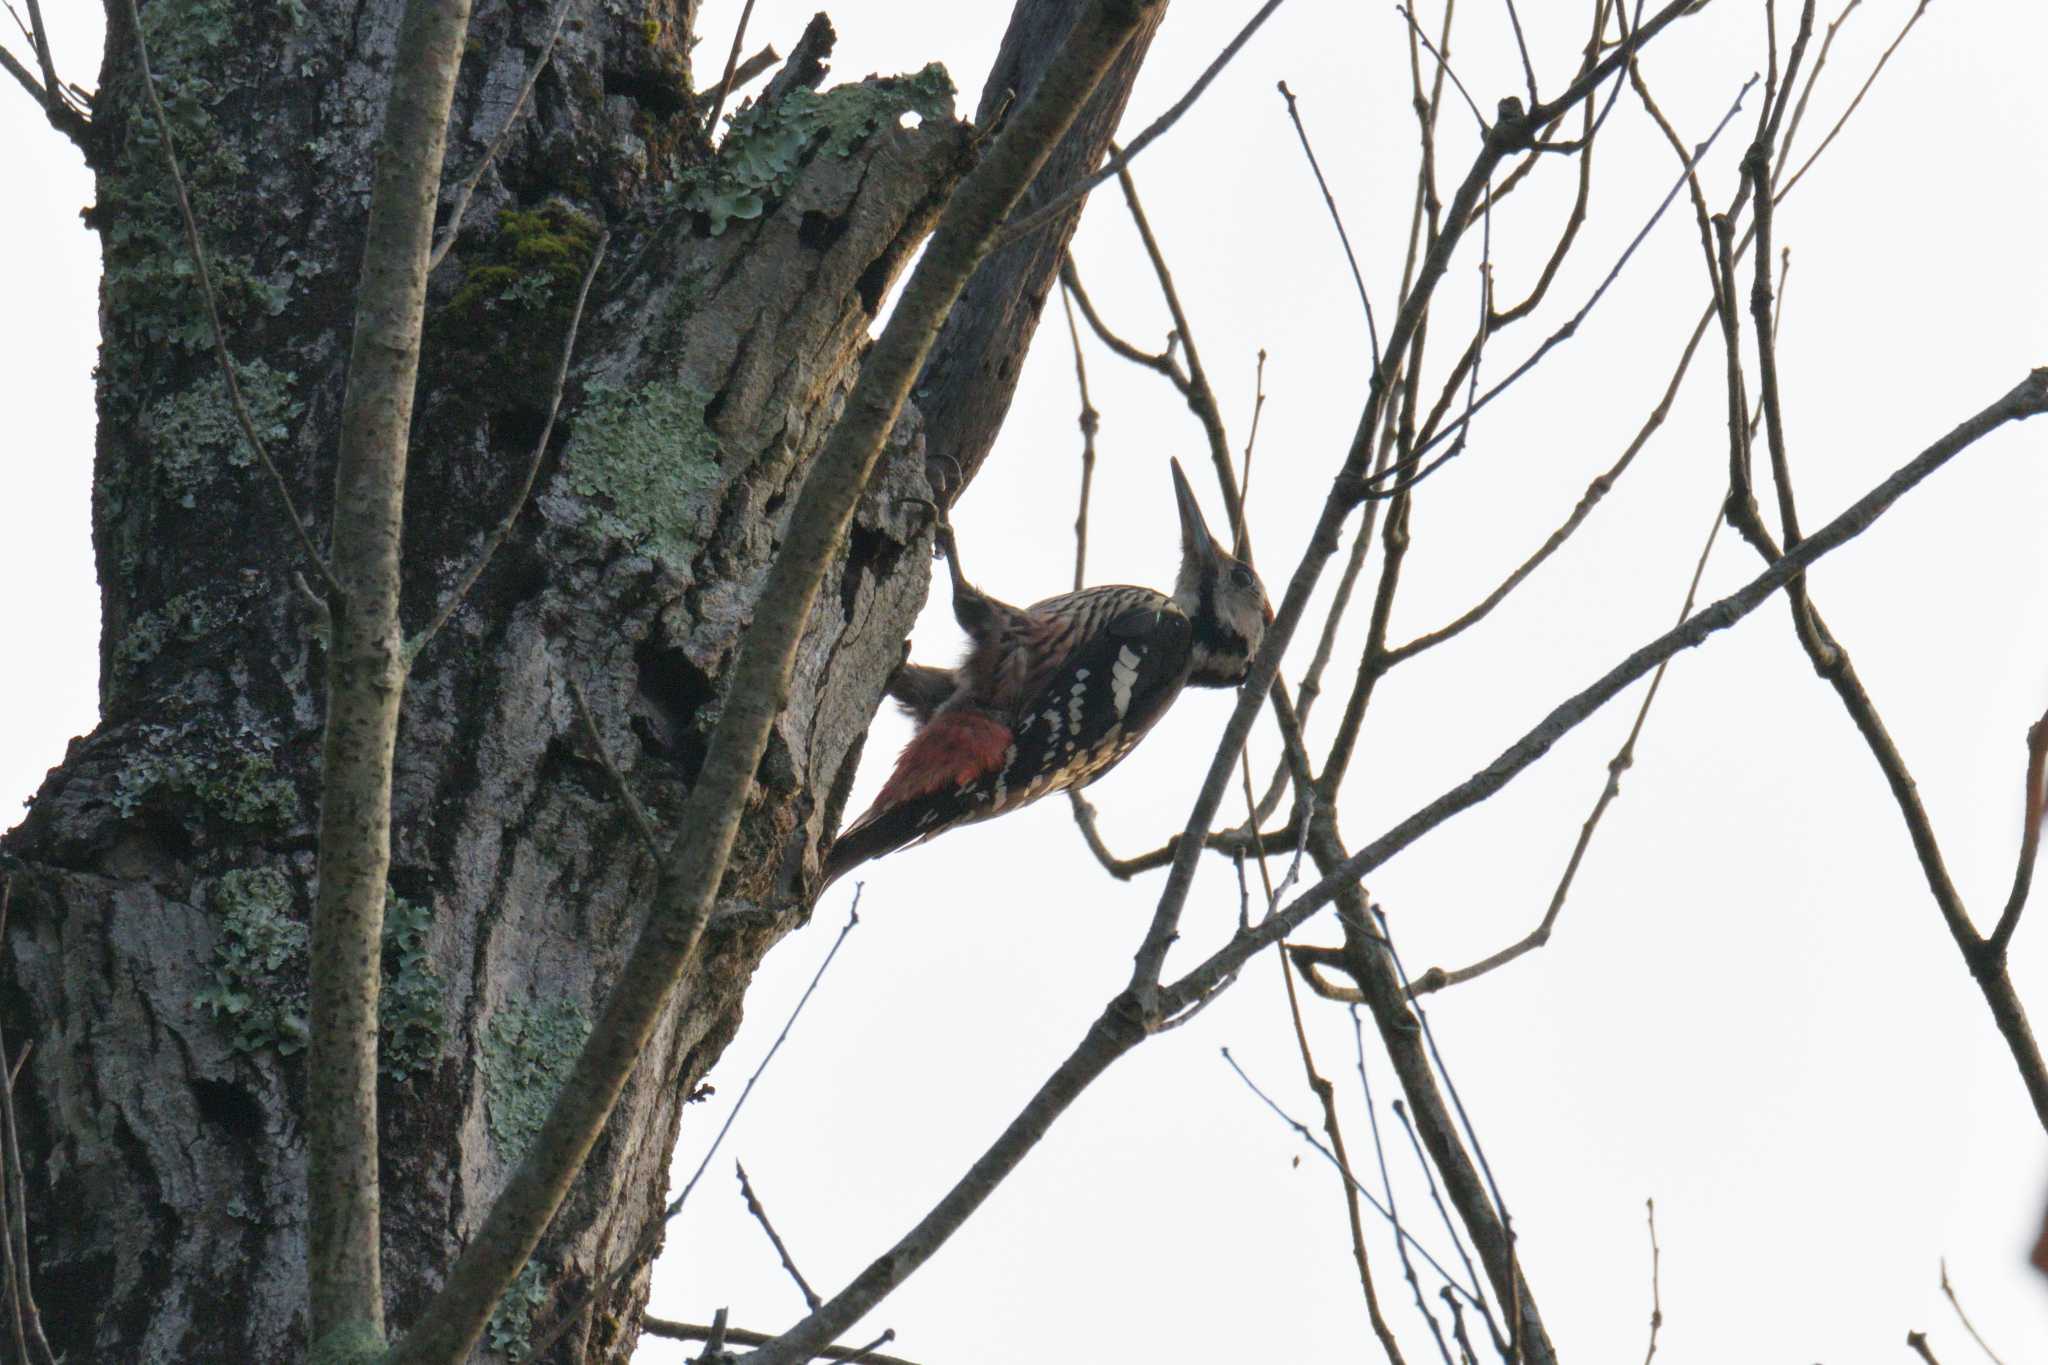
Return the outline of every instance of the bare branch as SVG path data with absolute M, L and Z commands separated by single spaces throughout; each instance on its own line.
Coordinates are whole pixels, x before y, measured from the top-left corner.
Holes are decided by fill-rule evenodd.
M 1448 76 L 1453 85 L 1467 104 L 1483 134 L 1488 129 L 1487 121 L 1472 96 L 1450 66 L 1446 55 L 1438 50 L 1430 41 L 1406 5 L 1397 4 L 1395 8 L 1407 23 L 1412 38 L 1420 44 L 1436 63 L 1439 72 Z
M 798 1287 L 808 1307 L 814 1311 L 821 1305 L 821 1300 L 794 1264 L 789 1251 L 770 1221 L 751 1184 L 743 1165 L 735 1161 L 736 1174 L 747 1209 L 760 1225 L 776 1251 L 784 1268 Z
M 704 131 L 707 139 L 715 136 L 725 100 L 737 84 L 736 71 L 747 28 L 754 6 L 754 0 L 745 0 L 721 79 L 714 88 L 714 96 L 711 109 L 705 123 Z
M 1099 170 L 1000 230 L 991 248 L 997 251 L 1059 217 L 1067 208 L 1084 199 L 1094 188 L 1123 173 L 1135 158 L 1185 114 L 1283 0 L 1267 0 L 1175 104 L 1139 134 L 1123 151 L 1112 150 L 1111 157 Z
M 52 124 L 76 145 L 84 149 L 90 134 L 90 123 L 86 118 L 60 99 L 54 99 L 37 78 L 6 48 L 0 46 L 0 65 L 43 107 Z
M 1918 1354 L 1926 1365 L 1941 1365 L 1930 1349 L 1925 1333 L 1909 1331 L 1906 1338 L 1907 1345 Z
M 1948 1276 L 1945 1258 L 1940 1261 L 1940 1287 L 1960 1322 L 1983 1353 L 1994 1365 L 2002 1365 L 2000 1358 L 1992 1349 L 1975 1327 L 1961 1306 Z
M 1914 11 L 1891 43 L 1885 50 L 1848 106 L 1813 153 L 1809 155 L 1796 172 L 1776 190 L 1776 197 L 1781 200 L 1798 183 L 1840 132 L 1855 112 L 1896 50 L 1927 9 L 1929 0 L 1920 0 Z
M 1253 1081 L 1237 1062 L 1227 1046 L 1218 1050 L 1226 1063 L 1248 1089 L 1303 1141 L 1343 1174 L 1354 1191 L 1396 1230 L 1398 1241 L 1418 1254 L 1445 1283 L 1469 1301 L 1477 1303 L 1471 1290 L 1459 1281 L 1428 1248 L 1406 1231 L 1376 1197 L 1359 1183 L 1307 1126 L 1294 1117 Z
M 770 43 L 741 62 L 732 73 L 729 86 L 723 79 L 708 90 L 700 92 L 700 98 L 713 97 L 721 101 L 731 93 L 743 88 L 759 76 L 783 60 L 781 56 Z
M 541 50 L 516 94 L 501 126 L 486 148 L 477 165 L 458 183 L 455 197 L 439 242 L 433 249 L 428 262 L 429 274 L 440 265 L 458 236 L 474 190 L 507 141 L 542 73 L 550 62 L 562 27 L 573 0 L 558 0 Z
M 1368 331 L 1373 368 L 1378 369 L 1381 358 L 1379 340 L 1371 301 L 1340 213 L 1314 154 L 1298 110 L 1296 98 L 1283 79 L 1276 86 L 1285 101 L 1288 113 L 1335 226 L 1359 295 Z
M 39 0 L 27 0 L 29 19 L 27 23 L 17 22 L 27 36 L 42 75 L 40 82 L 10 53 L 0 47 L 0 62 L 43 107 L 49 123 L 82 150 L 89 150 L 90 121 L 86 114 L 67 100 L 67 87 L 58 77 Z
M 1646 1199 L 1646 1212 L 1651 1252 L 1651 1283 L 1653 1303 L 1650 1321 L 1649 1340 L 1644 1365 L 1651 1365 L 1656 1353 L 1658 1336 L 1663 1320 L 1661 1301 L 1661 1252 L 1656 1233 L 1654 1199 Z
M 1219 410 L 1170 271 L 1137 194 L 1133 178 L 1126 169 L 1116 175 L 1130 215 L 1139 234 L 1175 326 L 1175 334 L 1187 359 L 1187 384 L 1182 390 L 1189 407 L 1204 429 L 1230 525 L 1242 531 L 1244 524 L 1243 508 L 1232 465 L 1227 438 Z M 1247 557 L 1243 542 L 1236 547 L 1240 557 Z
M 1343 1140 L 1331 1082 L 1317 1071 L 1308 1041 L 1292 974 L 1283 958 L 1280 966 L 1291 1019 L 1309 1090 L 1316 1095 L 1323 1112 L 1323 1126 L 1342 1181 L 1353 1256 L 1358 1272 L 1370 1323 L 1390 1365 L 1406 1365 L 1392 1331 L 1382 1315 L 1368 1259 L 1359 1209 L 1359 1183 L 1353 1174 Z
M 151 109 L 176 198 L 209 325 L 216 358 L 232 408 L 245 437 L 269 476 L 296 538 L 322 584 L 330 593 L 338 594 L 342 586 L 312 540 L 287 485 L 257 431 L 240 389 L 234 365 L 228 351 L 215 291 L 184 179 L 177 160 L 171 128 L 151 73 L 146 45 L 135 0 L 123 0 L 127 20 L 135 38 L 141 81 Z
M 647 1334 L 667 1339 L 686 1341 L 708 1341 L 713 1329 L 710 1325 L 685 1323 L 643 1314 L 641 1328 Z M 814 1358 L 837 1362 L 865 1361 L 867 1365 L 916 1365 L 900 1357 L 875 1353 L 871 1346 L 858 1348 L 829 1345 L 814 1350 Z M 723 1338 L 734 1346 L 763 1346 L 776 1339 L 770 1334 L 727 1326 Z
M 1424 435 L 1412 458 L 1419 459 L 1444 441 L 1453 439 L 1477 411 L 1484 408 L 1536 366 L 1556 347 L 1571 339 L 1644 242 L 1685 185 L 1685 177 L 1739 111 L 1750 87 L 1756 82 L 1754 76 L 1742 86 L 1723 119 L 1687 163 L 1684 170 L 1581 308 L 1523 360 L 1507 377 L 1490 387 L 1460 418 L 1439 429 L 1435 424 L 1443 405 L 1424 424 Z M 1447 461 L 1447 454 L 1416 472 L 1415 481 L 1427 476 Z M 1399 476 L 1407 460 L 1389 472 Z
M 1524 72 L 1529 103 L 1533 106 L 1540 102 L 1535 74 L 1524 32 L 1514 0 L 1504 0 L 1510 20 Z
M 1453 199 L 1447 225 L 1430 246 L 1390 332 L 1380 367 L 1374 372 L 1364 413 L 1300 562 L 1258 652 L 1186 826 L 1183 839 L 1145 941 L 1135 959 L 1131 988 L 1143 998 L 1151 999 L 1177 928 L 1201 841 L 1213 821 L 1237 757 L 1320 574 L 1338 547 L 1341 525 L 1366 491 L 1364 473 L 1396 366 L 1405 356 L 1483 189 L 1502 158 L 1525 144 L 1531 129 L 1592 92 L 1601 77 L 1689 9 L 1688 0 L 1674 0 L 1653 19 L 1639 26 L 1629 41 L 1574 84 L 1557 100 L 1525 115 L 1505 107 Z
M 1606 782 L 1585 822 L 1540 924 L 1524 938 L 1468 967 L 1449 971 L 1436 966 L 1423 973 L 1411 986 L 1411 995 L 1419 996 L 1472 980 L 1546 945 L 1599 822 L 1619 794 L 1621 777 L 1633 764 L 1635 747 L 1669 665 L 1668 659 L 1658 665 L 1626 739 L 1608 763 Z M 1677 619 L 1682 622 L 1691 614 L 1705 567 L 1722 523 L 1718 505 Z
M 1136 364 L 1163 374 L 1185 395 L 1189 384 L 1169 351 L 1157 354 L 1144 352 L 1110 330 L 1096 311 L 1090 298 L 1080 281 L 1072 258 L 1070 254 L 1061 262 L 1061 284 L 1080 306 L 1084 317 L 1100 340 L 1119 356 Z
M 2028 760 L 2024 801 L 2022 838 L 2011 893 L 1999 920 L 1986 944 L 1989 953 L 2003 957 L 2027 902 L 2044 819 L 2048 814 L 2048 712 L 2029 729 L 2027 735 Z
M 1162 846 L 1129 858 L 1119 858 L 1108 848 L 1099 831 L 1095 809 L 1078 790 L 1069 792 L 1076 823 L 1088 847 L 1108 874 L 1125 882 L 1138 874 L 1170 866 L 1177 851 L 1179 836 L 1174 836 Z M 1205 849 L 1230 857 L 1243 856 L 1251 851 L 1255 838 L 1276 845 L 1291 845 L 1297 837 L 1297 827 L 1292 824 L 1263 834 L 1249 830 L 1214 832 L 1205 837 Z
M 1775 594 L 1793 576 L 1869 528 L 1904 495 L 1955 456 L 1998 428 L 2048 412 L 2048 367 L 2035 370 L 2005 394 L 1943 436 L 1740 589 L 1693 614 L 1686 621 L 1635 651 L 1596 681 L 1564 701 L 1478 773 L 1438 797 L 1330 871 L 1279 914 L 1241 934 L 1182 977 L 1161 989 L 1160 999 L 1169 1006 L 1200 991 L 1294 929 L 1422 835 L 1506 785 L 1595 710 L 1664 660 L 1733 625 Z
M 1062 272 L 1061 295 L 1073 351 L 1080 406 L 1078 422 L 1083 438 L 1077 513 L 1075 523 L 1075 554 L 1074 587 L 1077 592 L 1084 587 L 1089 508 L 1096 455 L 1095 440 L 1099 426 L 1099 414 L 1090 401 L 1084 358 L 1073 311 L 1074 287 L 1066 282 L 1065 276 L 1071 273 L 1071 262 L 1067 261 Z

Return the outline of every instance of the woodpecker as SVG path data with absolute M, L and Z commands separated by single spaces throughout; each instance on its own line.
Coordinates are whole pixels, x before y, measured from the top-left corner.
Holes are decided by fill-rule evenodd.
M 905 663 L 888 689 L 919 725 L 871 808 L 841 832 L 824 859 L 824 886 L 859 864 L 962 825 L 994 817 L 1051 793 L 1087 786 L 1123 760 L 1187 686 L 1234 687 L 1242 682 L 1273 614 L 1254 570 L 1213 540 L 1177 460 L 1170 467 L 1182 530 L 1182 562 L 1171 596 L 1140 586 L 1106 585 L 1057 596 L 1020 609 L 979 591 L 966 582 L 952 531 L 941 515 L 934 532 L 951 577 L 954 614 L 971 641 L 963 662 L 954 670 Z

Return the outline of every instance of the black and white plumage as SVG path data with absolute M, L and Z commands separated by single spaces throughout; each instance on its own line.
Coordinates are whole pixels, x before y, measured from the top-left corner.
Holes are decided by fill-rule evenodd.
M 1172 595 L 1137 586 L 1109 585 L 1068 593 L 1020 609 L 990 597 L 966 583 L 950 529 L 941 521 L 937 535 L 950 569 L 956 618 L 971 640 L 967 656 L 955 670 L 905 664 L 889 689 L 920 724 L 872 807 L 839 834 L 825 858 L 826 885 L 858 864 L 964 824 L 990 818 L 1054 792 L 1086 786 L 1123 760 L 1187 686 L 1234 687 L 1242 681 L 1272 613 L 1255 572 L 1213 540 L 1177 461 L 1172 474 L 1182 530 L 1182 562 Z

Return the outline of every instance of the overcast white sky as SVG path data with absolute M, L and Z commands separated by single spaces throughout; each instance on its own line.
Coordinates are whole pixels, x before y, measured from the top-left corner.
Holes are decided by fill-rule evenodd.
M 1658 1201 L 1666 1361 L 1905 1361 L 1907 1330 L 1925 1329 L 1946 1365 L 1976 1357 L 1936 1287 L 1941 1256 L 1978 1326 L 2008 1362 L 2048 1359 L 2048 1290 L 2022 1263 L 2048 1184 L 2048 1148 L 1990 1018 L 1937 917 L 1876 768 L 1774 604 L 1676 664 L 1549 948 L 1431 1001 L 1431 1017 L 1511 1207 L 1533 1289 L 1567 1360 L 1639 1358 L 1651 1307 L 1643 1199 Z M 1094 867 L 1057 801 L 867 867 L 863 919 L 671 1236 L 652 1311 L 773 1331 L 803 1307 L 733 1191 L 731 1157 L 743 1159 L 804 1273 L 829 1295 L 898 1237 L 986 1146 L 1122 983 L 1160 882 L 1113 883 Z M 1223 1066 L 1222 1045 L 1299 1117 L 1311 1117 L 1275 965 L 1263 959 L 1199 1021 L 1140 1049 L 1089 1091 L 975 1221 L 853 1337 L 896 1328 L 893 1351 L 930 1365 L 1072 1359 L 1331 1362 L 1373 1359 L 1334 1178 Z M 2040 5 L 1933 7 L 1848 129 L 1778 214 L 1793 263 L 1781 344 L 1792 460 L 1809 529 L 2048 358 Z M 1386 324 L 1408 219 L 1413 154 L 1401 20 L 1391 7 L 1292 0 L 1137 173 L 1239 445 L 1244 442 L 1256 351 L 1269 353 L 1252 522 L 1269 582 L 1290 568 L 1361 405 L 1365 333 L 1333 233 L 1272 86 L 1284 77 L 1298 96 Z M 2002 904 L 2016 844 L 2024 730 L 2048 702 L 2048 424 L 1984 440 L 1813 575 L 1813 590 L 1915 771 L 1957 881 L 1980 918 Z M 1710 336 L 1667 426 L 1573 543 L 1483 627 L 1391 674 L 1373 704 L 1343 810 L 1354 848 L 1485 763 L 1550 707 L 1669 624 L 1726 477 L 1719 347 Z M 0 796 L 25 797 L 94 719 L 95 591 L 88 536 L 97 251 L 75 216 L 92 192 L 72 153 L 12 88 L 0 95 L 13 303 L 0 331 L 13 438 L 0 469 L 0 637 L 11 642 L 0 727 Z M 1538 544 L 1648 413 L 1706 297 L 1695 232 L 1681 203 L 1568 348 L 1479 419 L 1469 454 L 1422 490 L 1393 635 L 1402 640 L 1455 616 Z M 1535 923 L 1640 696 L 1631 692 L 1494 800 L 1400 857 L 1372 881 L 1412 971 L 1479 958 Z M 1068 586 L 1077 457 L 1070 350 L 1054 304 L 997 453 L 956 514 L 969 571 L 987 591 L 1025 602 Z M 1089 359 L 1102 430 L 1091 579 L 1168 584 L 1177 552 L 1165 457 L 1200 455 L 1201 434 L 1175 394 L 1095 348 Z M 1601 138 L 1592 219 L 1543 316 L 1488 352 L 1495 377 L 1580 304 L 1672 182 L 1670 153 L 1626 97 Z M 864 2 L 836 6 L 841 79 L 947 61 L 971 110 L 1008 7 Z M 1180 825 L 1231 697 L 1192 694 L 1094 795 L 1113 846 L 1136 852 Z M 1703 137 L 1763 57 L 1761 5 L 1721 0 L 1659 41 L 1644 69 L 1687 139 Z M 845 884 L 769 960 L 678 1157 L 685 1176 L 846 917 Z M 1119 202 L 1104 195 L 1086 217 L 1075 255 L 1100 304 L 1136 341 L 1157 346 L 1168 324 Z M 1133 97 L 1128 133 L 1174 100 L 1255 5 L 1182 2 L 1171 12 Z M 1573 168 L 1561 158 L 1504 205 L 1493 226 L 1499 293 L 1524 292 L 1568 202 Z M 1869 0 L 1845 24 L 1801 141 L 1811 150 L 1913 5 Z M 1500 5 L 1465 6 L 1452 62 L 1483 108 L 1522 85 Z M 1370 1152 L 1342 1010 L 1312 1002 L 1311 1038 L 1342 1096 L 1353 1157 Z M 1546 95 L 1583 42 L 1582 5 L 1522 5 Z M 1205 866 L 1183 929 L 1190 962 L 1229 932 L 1237 897 L 1228 867 Z M 1413 1360 L 1433 1358 L 1383 1227 L 1370 1240 L 1383 1301 Z M 64 68 L 89 83 L 99 37 L 86 7 L 53 14 Z M 2048 938 L 2029 921 L 2014 946 L 2021 996 L 2048 1010 Z M 749 33 L 786 51 L 813 6 L 761 0 Z M 1726 204 L 1756 95 L 1706 165 L 1711 202 Z M 916 636 L 918 657 L 943 661 L 958 647 L 941 588 Z M 1707 572 L 1710 594 L 1752 577 L 1755 556 L 1725 536 Z M 1470 156 L 1473 122 L 1455 102 L 1443 115 L 1446 187 Z M 1407 1156 L 1389 1150 L 1418 1237 L 1443 1250 Z M 721 59 L 740 5 L 705 4 L 703 63 Z M 907 732 L 879 719 L 858 806 Z M 1475 270 L 1455 264 L 1444 297 L 1464 318 Z M 690 1350 L 650 1340 L 638 1359 L 680 1362 Z M 1393 1079 L 1367 1044 L 1381 1103 Z

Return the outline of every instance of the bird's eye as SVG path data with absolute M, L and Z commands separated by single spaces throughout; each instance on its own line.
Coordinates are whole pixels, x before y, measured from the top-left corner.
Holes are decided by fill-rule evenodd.
M 1254 586 L 1255 578 L 1251 570 L 1242 564 L 1232 566 L 1231 575 L 1231 581 L 1237 588 L 1248 589 Z

